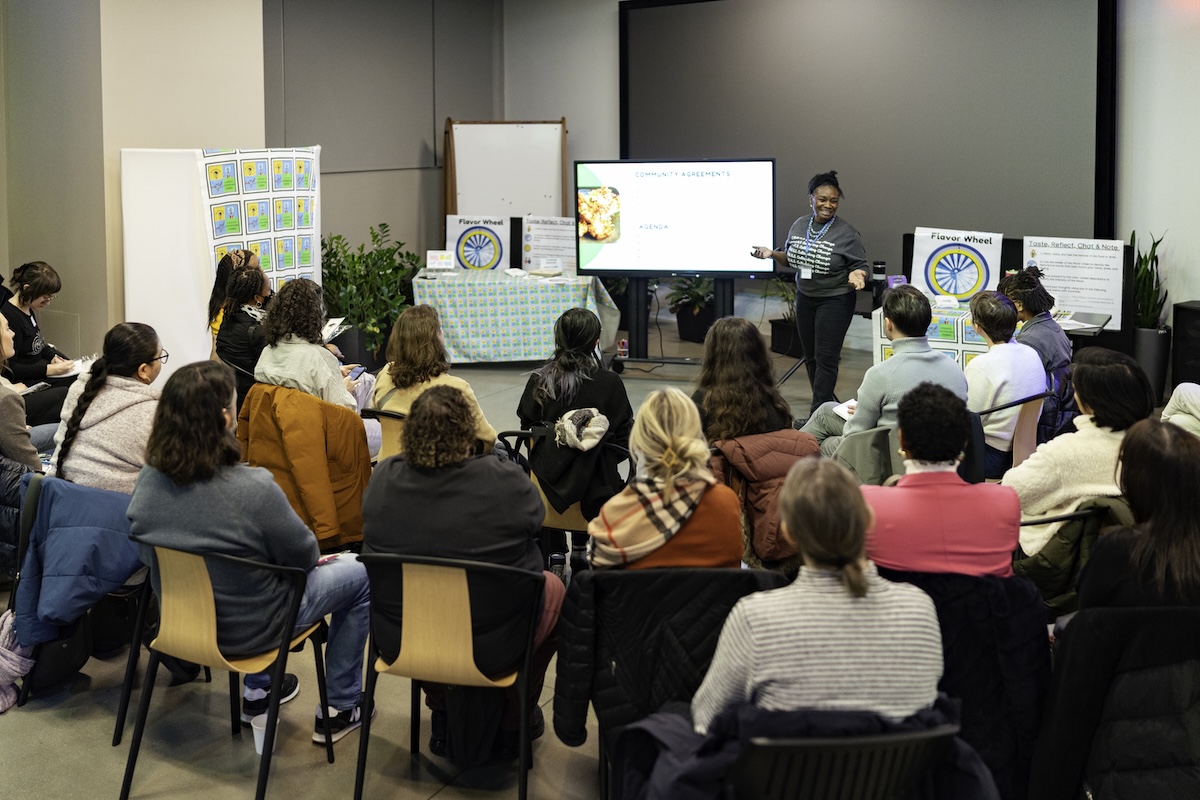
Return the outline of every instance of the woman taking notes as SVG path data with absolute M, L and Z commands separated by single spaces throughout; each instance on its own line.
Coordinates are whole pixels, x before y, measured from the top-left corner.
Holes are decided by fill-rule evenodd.
M 805 364 L 812 389 L 812 411 L 827 401 L 833 401 L 842 344 L 855 308 L 856 298 L 854 291 L 866 287 L 868 266 L 860 234 L 854 227 L 836 215 L 842 195 L 835 170 L 813 176 L 808 185 L 812 214 L 796 220 L 791 227 L 784 250 L 780 251 L 766 246 L 755 246 L 751 252 L 757 259 L 773 258 L 775 262 L 796 272 L 796 313 L 798 329 L 805 355 Z
M 48 264 L 39 260 L 21 265 L 14 270 L 11 282 L 14 293 L 7 303 L 0 305 L 0 310 L 7 319 L 14 336 L 15 355 L 10 358 L 8 368 L 16 380 L 31 385 L 36 382 L 68 374 L 74 369 L 74 362 L 66 358 L 42 337 L 35 313 L 48 306 L 63 286 L 59 274 Z

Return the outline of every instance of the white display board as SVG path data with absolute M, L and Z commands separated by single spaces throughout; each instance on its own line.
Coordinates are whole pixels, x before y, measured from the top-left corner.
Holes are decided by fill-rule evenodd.
M 959 300 L 968 300 L 979 291 L 995 289 L 999 280 L 1003 235 L 998 233 L 954 230 L 919 227 L 915 229 L 911 283 L 928 294 L 952 296 Z
M 1037 266 L 1043 271 L 1042 284 L 1055 299 L 1056 308 L 1064 311 L 1093 313 L 1111 315 L 1112 319 L 1105 327 L 1109 330 L 1121 330 L 1122 324 L 1124 242 L 1119 240 L 1105 240 L 1026 236 L 1024 241 L 1025 266 Z
M 212 287 L 216 261 L 227 247 L 242 246 L 264 237 L 215 236 L 214 207 L 221 204 L 222 197 L 211 197 L 205 151 L 197 149 L 126 149 L 121 150 L 125 320 L 143 322 L 155 328 L 171 357 L 163 371 L 168 374 L 184 364 L 209 358 L 212 340 L 207 327 L 207 303 Z M 319 228 L 313 219 L 313 267 L 303 273 L 320 280 Z M 268 273 L 276 284 L 300 272 L 299 268 L 282 272 L 276 269 Z M 257 150 L 268 159 L 277 151 L 280 158 L 295 157 L 296 147 L 285 151 Z M 314 163 L 312 214 L 319 208 L 319 190 Z M 244 196 L 239 201 L 239 218 L 245 218 Z M 214 156 L 229 155 L 235 151 L 213 151 Z M 280 236 L 293 236 L 293 230 L 282 230 Z M 225 197 L 226 205 L 233 204 L 232 193 Z
M 514 122 L 506 123 L 450 122 L 450 146 L 457 204 L 453 207 L 458 215 L 485 215 L 514 217 L 563 215 L 565 121 L 553 122 Z

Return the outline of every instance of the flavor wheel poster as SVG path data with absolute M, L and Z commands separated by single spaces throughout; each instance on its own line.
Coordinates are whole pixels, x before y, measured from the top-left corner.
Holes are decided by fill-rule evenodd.
M 256 254 L 274 290 L 295 277 L 304 277 L 320 282 L 319 162 L 320 146 L 300 148 L 240 150 L 236 149 L 211 149 L 202 151 L 199 164 L 204 177 L 206 218 L 205 222 L 214 272 L 219 261 L 229 250 L 246 249 Z
M 917 227 L 915 231 L 912 266 L 912 283 L 929 294 L 950 296 L 964 302 L 980 291 L 995 289 L 999 280 L 1002 243 L 1002 234 Z

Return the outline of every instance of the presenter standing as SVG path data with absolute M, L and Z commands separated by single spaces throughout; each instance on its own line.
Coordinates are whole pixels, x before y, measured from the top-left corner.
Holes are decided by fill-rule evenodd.
M 812 411 L 827 401 L 833 401 L 842 344 L 856 305 L 855 291 L 865 287 L 868 271 L 865 252 L 859 231 L 836 215 L 842 194 L 835 170 L 813 176 L 808 185 L 812 214 L 798 219 L 792 224 L 783 251 L 756 245 L 751 253 L 759 259 L 773 258 L 775 262 L 796 274 L 796 318 L 812 392 Z

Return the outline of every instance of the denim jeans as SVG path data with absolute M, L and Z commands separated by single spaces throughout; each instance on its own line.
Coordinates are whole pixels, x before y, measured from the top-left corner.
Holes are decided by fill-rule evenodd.
M 815 412 L 821 404 L 835 400 L 834 395 L 844 338 L 853 316 L 856 303 L 856 292 L 850 291 L 845 294 L 829 297 L 810 297 L 798 291 L 796 295 L 796 315 L 798 332 L 805 354 L 805 365 L 812 391 L 811 411 Z
M 319 564 L 308 571 L 307 584 L 299 609 L 296 628 L 297 632 L 314 624 L 327 615 L 332 614 L 328 641 L 325 650 L 325 664 L 328 700 L 330 705 L 339 711 L 349 710 L 358 703 L 361 690 L 362 663 L 369 626 L 370 596 L 367 574 L 364 565 L 352 554 L 343 554 L 327 563 Z M 269 687 L 269 673 L 264 672 L 245 676 L 245 686 L 249 689 L 265 689 Z

